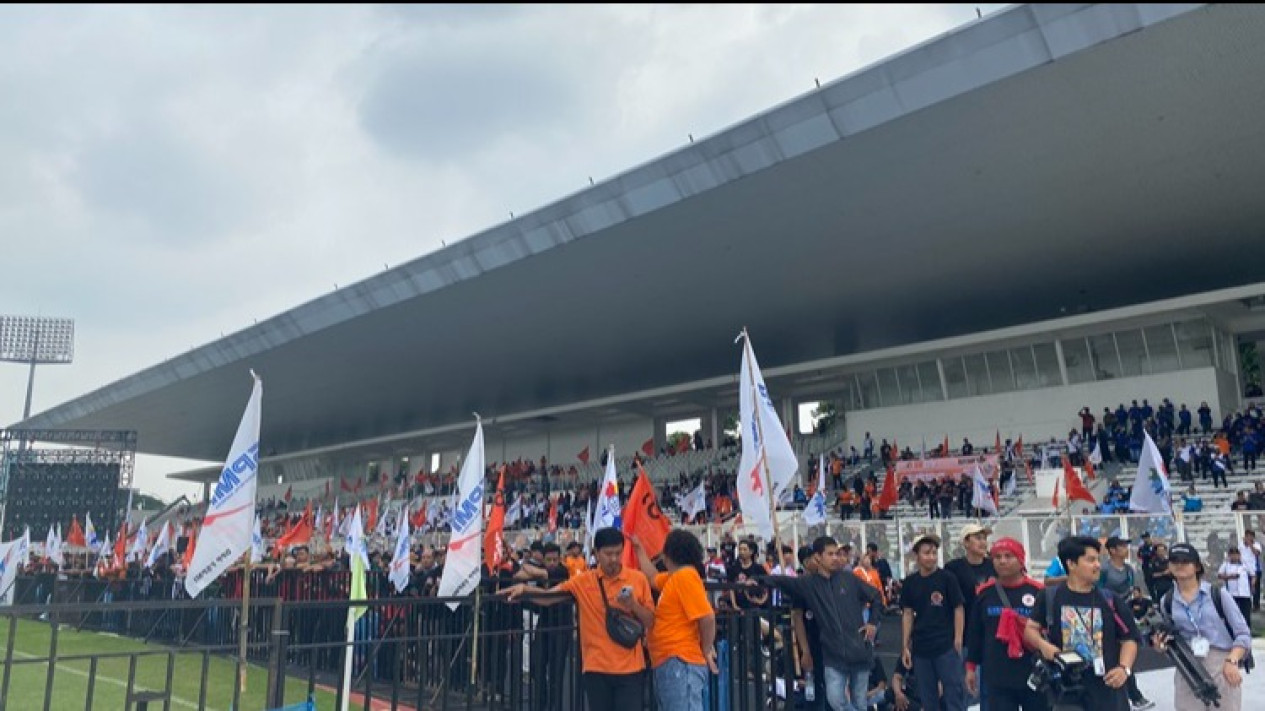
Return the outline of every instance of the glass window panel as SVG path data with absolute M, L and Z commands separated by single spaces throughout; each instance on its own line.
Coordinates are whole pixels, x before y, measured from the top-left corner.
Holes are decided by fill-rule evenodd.
M 950 399 L 962 398 L 971 395 L 967 382 L 963 361 L 961 357 L 942 358 L 947 392 Z
M 993 393 L 1014 391 L 1015 387 L 1015 380 L 1012 374 L 1009 358 L 1006 351 L 995 351 L 985 354 L 991 378 Z
M 1059 367 L 1056 348 L 1052 342 L 1033 345 L 1032 350 L 1036 363 L 1036 375 L 1040 387 L 1052 387 L 1062 385 L 1062 378 Z
M 917 364 L 917 368 L 922 388 L 922 397 L 924 402 L 943 401 L 943 392 L 941 387 L 939 370 L 935 361 L 929 361 Z
M 922 402 L 921 388 L 918 379 L 918 375 L 913 365 L 898 366 L 896 370 L 899 381 L 903 403 L 910 404 Z
M 1111 333 L 1089 337 L 1088 339 L 1094 372 L 1097 380 L 1105 380 L 1119 378 L 1121 374 L 1119 361 L 1116 350 L 1115 341 Z
M 1114 334 L 1123 370 L 1121 375 L 1128 377 L 1149 374 L 1151 372 L 1146 349 L 1140 329 L 1121 330 Z
M 1009 353 L 1011 368 L 1014 375 L 1017 388 L 1021 390 L 1034 389 L 1040 386 L 1037 376 L 1032 347 L 1024 347 L 1011 349 Z
M 1171 324 L 1165 324 L 1144 328 L 1144 332 L 1152 373 L 1168 372 L 1178 370 L 1180 366 L 1177 355 L 1177 348 Z
M 1186 369 L 1211 366 L 1213 357 L 1210 325 L 1207 321 L 1200 319 L 1176 323 L 1176 327 L 1178 346 L 1183 366 Z
M 1095 374 L 1086 339 L 1082 338 L 1074 338 L 1061 341 L 1061 343 L 1069 384 L 1092 382 L 1096 380 Z M 1057 370 L 1057 362 L 1053 365 Z
M 990 394 L 992 390 L 984 354 L 974 354 L 963 357 L 967 376 L 968 392 L 972 395 L 983 395 Z
M 877 371 L 880 398 L 883 407 L 889 407 L 903 403 L 899 390 L 895 370 L 891 368 L 882 368 Z

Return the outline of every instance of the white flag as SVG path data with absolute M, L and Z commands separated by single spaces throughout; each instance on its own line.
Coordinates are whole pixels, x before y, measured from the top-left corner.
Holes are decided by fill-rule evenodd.
M 398 518 L 397 533 L 397 540 L 390 565 L 388 578 L 394 585 L 397 593 L 402 593 L 409 583 L 411 566 L 409 539 L 409 522 L 407 517 L 401 514 Z
M 814 494 L 807 503 L 802 515 L 805 524 L 809 526 L 821 525 L 826 522 L 827 515 L 826 510 L 825 487 L 824 456 L 819 462 L 819 473 L 817 485 Z
M 678 500 L 678 506 L 687 517 L 692 517 L 706 510 L 706 500 L 705 483 L 701 482 L 697 487 Z
M 96 531 L 91 519 L 90 512 L 87 512 L 85 518 L 85 527 L 84 531 L 85 535 L 85 541 L 89 550 L 95 550 L 99 542 L 97 536 Z
M 765 384 L 749 338 L 743 331 L 744 355 L 741 363 L 739 394 L 742 451 L 737 474 L 737 486 L 741 512 L 746 525 L 754 527 L 758 536 L 769 541 L 775 536 L 769 501 L 777 500 L 798 470 L 798 462 Z
M 148 539 L 147 520 L 143 520 L 135 536 L 135 540 L 132 546 L 128 551 L 127 556 L 128 560 L 133 560 L 140 561 L 144 560 L 148 549 Z
M 1172 514 L 1171 497 L 1168 476 L 1158 449 L 1148 432 L 1144 431 L 1144 441 L 1130 500 L 1130 510 L 1136 512 Z
M 369 567 L 367 548 L 359 504 L 358 503 L 349 522 L 348 532 L 344 544 L 344 549 L 350 558 L 354 556 L 358 558 L 367 571 Z
M 1093 447 L 1089 456 L 1089 460 L 1093 466 L 1097 466 L 1101 465 L 1103 461 L 1098 441 L 1095 439 Z
M 999 516 L 998 509 L 992 495 L 991 485 L 984 477 L 978 465 L 975 465 L 972 476 L 973 481 L 972 508 L 990 513 L 994 516 Z
M 0 544 L 0 605 L 12 605 L 14 590 L 16 578 L 20 571 L 28 562 L 30 546 L 30 532 L 27 526 L 22 537 L 6 543 Z
M 150 550 L 145 562 L 145 567 L 152 569 L 159 557 L 167 552 L 170 548 L 170 543 L 171 527 L 170 523 L 165 523 L 162 528 L 154 547 Z
M 1017 472 L 1012 471 L 1003 491 L 1003 495 L 1009 498 L 1015 495 L 1017 487 Z
M 515 525 L 523 516 L 523 507 L 521 498 L 515 498 L 507 510 L 503 522 L 504 526 L 509 527 Z
M 56 552 L 58 549 L 54 527 L 51 523 L 44 543 L 45 557 L 52 561 L 57 562 L 60 566 L 60 554 Z
M 194 598 L 251 547 L 259 463 L 259 438 L 262 391 L 262 381 L 252 372 L 253 388 L 219 479 L 213 490 L 196 543 L 196 547 L 185 581 L 186 591 Z
M 380 500 L 379 509 L 380 513 L 374 529 L 374 534 L 382 536 L 387 535 L 387 520 L 390 513 L 391 507 L 389 500 Z
M 485 467 L 483 431 L 479 420 L 470 449 L 462 465 L 458 481 L 458 499 L 450 515 L 451 533 L 446 558 L 437 592 L 437 597 L 462 597 L 472 592 L 480 581 L 483 529 L 483 511 Z M 448 606 L 453 612 L 459 607 L 458 603 L 450 602 Z
M 620 528 L 622 509 L 620 502 L 614 450 L 613 446 L 608 449 L 607 460 L 604 476 L 598 492 L 592 530 L 610 527 Z
M 262 536 L 261 525 L 261 521 L 257 513 L 255 514 L 251 539 L 251 563 L 257 563 L 262 562 L 264 555 L 264 542 Z

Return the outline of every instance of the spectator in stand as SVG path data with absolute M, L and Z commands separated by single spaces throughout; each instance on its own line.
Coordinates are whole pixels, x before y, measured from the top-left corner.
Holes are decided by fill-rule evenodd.
M 1182 403 L 1177 414 L 1178 423 L 1176 431 L 1178 435 L 1185 436 L 1189 436 L 1191 432 L 1192 416 L 1185 403 Z
M 974 452 L 974 447 L 967 438 L 964 438 L 962 447 L 961 448 L 961 456 L 971 456 Z M 949 456 L 949 452 L 945 452 L 945 456 Z
M 1212 421 L 1211 410 L 1206 401 L 1203 401 L 1197 411 L 1199 418 L 1200 428 L 1206 437 L 1212 433 Z
M 1241 549 L 1237 547 L 1231 547 L 1227 552 L 1228 559 L 1223 562 L 1218 570 L 1217 578 L 1221 581 L 1234 600 L 1245 620 L 1250 622 L 1252 609 L 1251 586 L 1251 578 L 1248 566 L 1243 562 Z
M 1088 406 L 1084 406 L 1079 413 L 1082 424 L 1082 431 L 1084 439 L 1090 440 L 1094 433 L 1095 418 Z

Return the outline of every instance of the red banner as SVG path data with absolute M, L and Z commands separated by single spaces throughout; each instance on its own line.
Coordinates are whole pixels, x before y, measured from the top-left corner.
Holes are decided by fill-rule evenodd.
M 957 479 L 964 475 L 972 475 L 974 468 L 978 465 L 985 479 L 992 480 L 997 478 L 1000 471 L 998 454 L 961 457 L 919 459 L 896 462 L 895 469 L 898 482 L 908 479 L 923 480 L 938 479 L 942 477 Z

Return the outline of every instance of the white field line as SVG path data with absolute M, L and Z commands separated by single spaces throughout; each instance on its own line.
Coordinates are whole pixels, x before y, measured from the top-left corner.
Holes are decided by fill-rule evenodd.
M 95 676 L 96 681 L 102 681 L 126 689 L 127 682 L 98 672 Z M 72 667 L 65 663 L 59 663 L 55 666 L 60 670 L 85 678 L 89 676 L 88 672 Z M 171 698 L 172 702 L 178 705 L 194 709 L 198 708 L 197 704 L 172 694 Z M 41 657 L 16 650 L 13 654 L 28 659 L 46 659 L 46 657 Z M 155 689 L 150 689 L 134 684 L 134 690 L 145 690 L 158 691 Z

